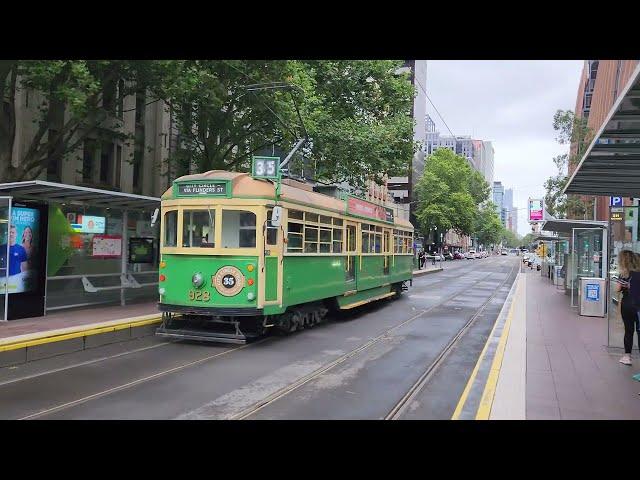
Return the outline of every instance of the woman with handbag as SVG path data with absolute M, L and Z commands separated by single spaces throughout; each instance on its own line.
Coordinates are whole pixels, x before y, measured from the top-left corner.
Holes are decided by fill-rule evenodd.
M 624 345 L 625 353 L 619 361 L 625 365 L 632 365 L 632 361 L 631 356 L 633 344 L 634 334 L 638 320 L 638 308 L 630 292 L 630 280 L 634 272 L 640 272 L 640 257 L 630 250 L 623 250 L 619 253 L 618 260 L 619 276 L 617 282 L 617 291 L 621 293 L 622 297 L 619 301 L 620 308 L 620 312 L 624 325 L 625 332 L 624 337 Z

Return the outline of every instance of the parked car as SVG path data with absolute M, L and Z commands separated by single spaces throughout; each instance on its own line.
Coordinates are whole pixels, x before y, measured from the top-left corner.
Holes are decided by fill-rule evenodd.
M 447 260 L 453 260 L 455 258 L 453 254 L 451 252 L 447 252 L 443 254 L 444 259 Z
M 468 251 L 465 256 L 466 259 L 473 259 L 477 258 L 476 255 L 476 250 L 474 249 L 472 249 Z
M 465 257 L 463 253 L 459 251 L 454 253 L 454 259 L 464 259 Z

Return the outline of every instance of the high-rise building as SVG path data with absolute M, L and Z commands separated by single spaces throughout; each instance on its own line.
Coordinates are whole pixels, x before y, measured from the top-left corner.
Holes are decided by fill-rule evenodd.
M 587 119 L 587 124 L 592 134 L 598 132 L 612 107 L 616 101 L 620 92 L 624 87 L 630 78 L 638 64 L 638 60 L 585 60 L 578 89 L 575 110 L 575 116 Z M 587 212 L 585 217 L 605 221 L 609 219 L 609 197 L 588 197 L 582 196 L 583 199 L 595 199 L 593 212 Z M 574 142 L 571 146 L 571 153 L 578 156 L 578 161 L 585 152 L 578 152 L 578 147 Z M 575 170 L 577 163 L 569 166 L 569 176 Z
M 427 130 L 426 111 L 426 60 L 406 60 L 404 66 L 400 69 L 401 71 L 408 70 L 410 73 L 410 80 L 414 88 L 415 93 L 412 114 L 414 121 L 414 142 L 424 143 Z M 424 161 L 425 155 L 422 148 L 419 147 L 412 160 L 408 176 L 398 177 L 390 177 L 388 181 L 389 192 L 397 203 L 410 203 L 415 185 L 421 176 L 424 170 Z
M 496 213 L 500 218 L 503 224 L 505 224 L 505 218 L 504 195 L 504 187 L 500 181 L 496 182 L 493 182 L 493 202 L 496 207 Z

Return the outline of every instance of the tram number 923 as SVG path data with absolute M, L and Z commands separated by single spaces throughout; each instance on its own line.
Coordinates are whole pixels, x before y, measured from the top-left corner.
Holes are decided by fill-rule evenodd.
M 189 300 L 194 301 L 202 301 L 206 302 L 210 300 L 210 292 L 206 291 L 199 291 L 189 290 L 188 294 L 189 298 Z

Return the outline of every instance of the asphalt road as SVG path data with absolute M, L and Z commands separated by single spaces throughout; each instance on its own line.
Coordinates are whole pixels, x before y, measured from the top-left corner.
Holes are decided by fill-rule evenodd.
M 411 289 L 399 299 L 372 303 L 313 328 L 285 337 L 272 336 L 245 346 L 169 342 L 153 337 L 93 349 L 12 367 L 0 369 L 0 419 L 13 419 L 376 419 L 385 418 L 470 319 L 476 319 L 434 370 L 428 381 L 401 413 L 400 419 L 449 419 L 517 273 L 520 257 L 501 256 L 492 258 L 446 262 L 444 271 L 415 278 Z

